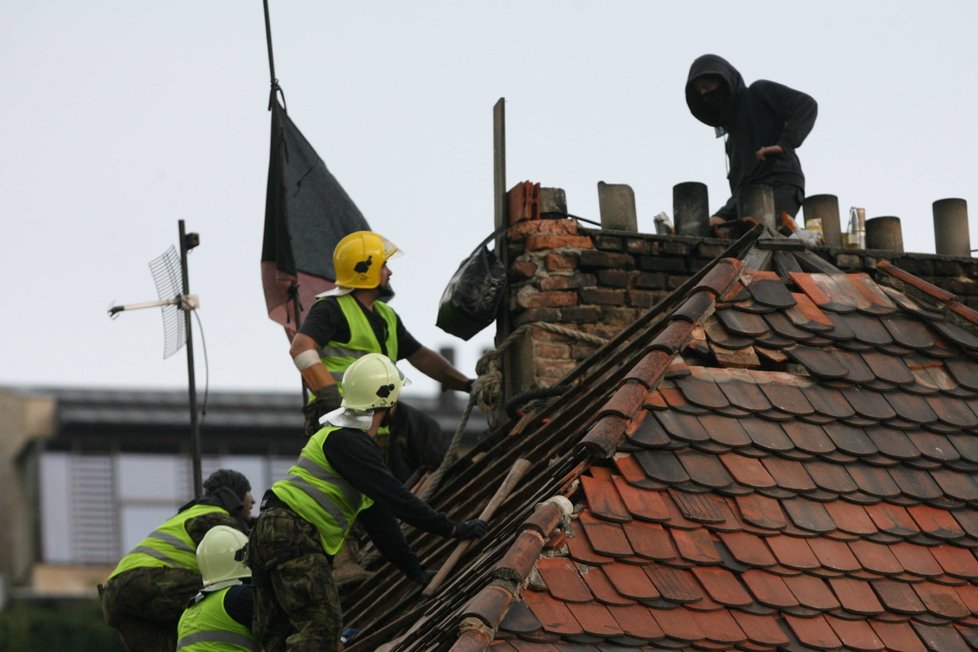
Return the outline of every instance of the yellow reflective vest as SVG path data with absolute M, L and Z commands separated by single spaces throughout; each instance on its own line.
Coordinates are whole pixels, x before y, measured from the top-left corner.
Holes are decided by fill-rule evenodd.
M 210 513 L 229 514 L 226 510 L 220 507 L 209 505 L 194 505 L 167 520 L 122 558 L 110 576 L 110 579 L 125 571 L 141 567 L 177 567 L 199 572 L 196 559 L 196 546 L 186 528 L 186 521 Z
M 231 586 L 206 595 L 202 600 L 187 607 L 178 622 L 178 633 L 177 652 L 224 652 L 233 651 L 260 652 L 261 646 L 249 628 L 236 621 L 228 614 L 224 604 L 224 598 Z
M 340 428 L 335 426 L 328 426 L 321 429 L 307 441 L 297 461 L 289 470 L 287 478 L 273 483 L 272 489 L 276 496 L 291 508 L 296 514 L 316 527 L 319 532 L 324 552 L 334 556 L 342 546 L 359 513 L 373 504 L 373 500 L 363 494 L 332 468 L 323 452 L 323 445 L 327 437 Z
M 351 293 L 336 298 L 346 320 L 350 333 L 350 340 L 346 342 L 331 341 L 320 347 L 318 351 L 322 362 L 327 368 L 342 391 L 341 383 L 344 372 L 355 360 L 368 353 L 385 353 L 357 299 Z M 385 321 L 387 329 L 385 344 L 386 354 L 391 360 L 396 361 L 398 353 L 397 338 L 397 315 L 385 302 L 375 301 L 373 305 L 374 311 Z

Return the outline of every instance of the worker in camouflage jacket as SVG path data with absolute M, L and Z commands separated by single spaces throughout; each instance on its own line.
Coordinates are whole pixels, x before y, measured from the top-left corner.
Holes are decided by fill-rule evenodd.
M 460 540 L 485 536 L 487 524 L 482 520 L 454 521 L 427 506 L 393 476 L 383 460 L 376 438 L 379 429 L 392 416 L 404 379 L 392 361 L 382 354 L 370 353 L 354 361 L 343 375 L 344 393 L 340 408 L 326 415 L 324 426 L 310 438 L 285 479 L 275 482 L 263 498 L 260 515 L 249 539 L 248 556 L 255 588 L 255 633 L 266 652 L 316 652 L 339 649 L 342 611 L 331 573 L 331 563 L 355 523 L 361 523 L 379 551 L 412 580 L 422 586 L 429 578 L 404 539 L 397 518 L 425 531 Z
M 129 652 L 173 652 L 177 642 L 177 624 L 187 603 L 203 586 L 195 554 L 197 547 L 209 530 L 220 524 L 247 532 L 254 501 L 248 479 L 239 472 L 227 468 L 212 473 L 203 484 L 204 495 L 180 507 L 177 514 L 165 521 L 122 558 L 100 591 L 106 624 L 118 630 Z

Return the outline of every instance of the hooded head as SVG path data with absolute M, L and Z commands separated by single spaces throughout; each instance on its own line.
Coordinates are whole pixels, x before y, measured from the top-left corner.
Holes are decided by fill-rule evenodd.
M 729 127 L 734 120 L 738 95 L 746 88 L 742 76 L 731 64 L 721 57 L 710 53 L 697 58 L 691 65 L 685 88 L 686 102 L 693 116 L 705 124 L 715 127 Z
M 244 504 L 246 495 L 250 492 L 251 486 L 245 475 L 232 469 L 221 469 L 212 473 L 203 483 L 204 495 L 203 502 L 220 506 L 233 514 L 241 510 Z

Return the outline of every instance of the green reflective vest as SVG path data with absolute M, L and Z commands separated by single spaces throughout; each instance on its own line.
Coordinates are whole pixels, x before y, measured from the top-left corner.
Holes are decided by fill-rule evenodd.
M 208 505 L 194 505 L 170 518 L 144 539 L 132 550 L 122 558 L 110 576 L 111 578 L 125 571 L 140 567 L 177 567 L 199 572 L 196 559 L 196 546 L 186 529 L 186 522 L 193 518 L 215 512 L 229 514 L 224 508 Z
M 368 353 L 384 353 L 371 326 L 358 301 L 352 294 L 336 297 L 346 320 L 350 333 L 350 340 L 346 342 L 331 341 L 319 348 L 319 354 L 322 362 L 327 368 L 342 391 L 341 383 L 344 372 L 355 360 Z M 375 301 L 373 305 L 374 310 L 386 323 L 387 336 L 385 342 L 386 354 L 391 360 L 396 361 L 398 352 L 397 341 L 397 315 L 385 302 Z
M 177 652 L 216 652 L 235 651 L 260 652 L 261 646 L 249 628 L 234 620 L 227 612 L 224 605 L 224 598 L 231 586 L 209 594 L 200 601 L 187 607 L 179 620 Z
M 334 426 L 328 426 L 321 429 L 307 441 L 297 461 L 290 469 L 286 478 L 273 483 L 272 491 L 299 516 L 315 526 L 319 532 L 324 552 L 334 556 L 342 546 L 359 513 L 373 504 L 373 500 L 357 490 L 330 465 L 323 452 L 323 445 L 328 435 L 341 428 Z

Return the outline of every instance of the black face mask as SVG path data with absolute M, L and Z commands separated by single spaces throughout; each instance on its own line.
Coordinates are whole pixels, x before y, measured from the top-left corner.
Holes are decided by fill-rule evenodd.
M 727 126 L 733 122 L 734 114 L 734 104 L 732 95 L 726 87 L 722 87 L 703 95 L 699 97 L 701 108 L 700 112 L 703 120 L 709 124 L 715 126 Z

